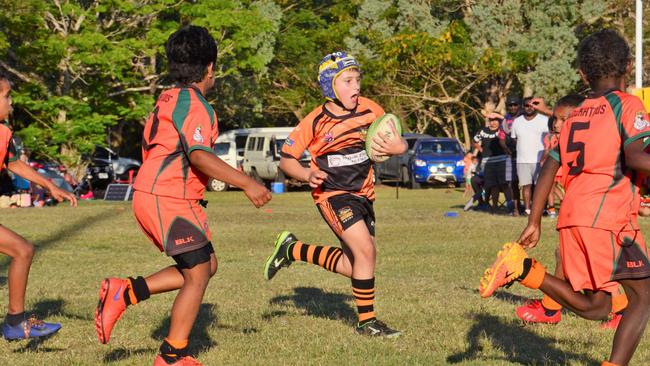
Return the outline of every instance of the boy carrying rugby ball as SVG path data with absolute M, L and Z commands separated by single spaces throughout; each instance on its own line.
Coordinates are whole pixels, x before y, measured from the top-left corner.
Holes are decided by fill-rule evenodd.
M 359 315 L 356 333 L 374 336 L 397 337 L 401 332 L 390 328 L 375 318 L 374 308 L 376 251 L 375 246 L 374 184 L 372 163 L 364 147 L 365 134 L 371 123 L 384 114 L 383 108 L 371 100 L 360 96 L 361 69 L 356 60 L 344 52 L 335 52 L 324 57 L 319 66 L 318 78 L 326 102 L 319 106 L 304 118 L 288 137 L 282 149 L 280 167 L 289 176 L 308 183 L 313 188 L 312 195 L 320 213 L 341 242 L 341 247 L 318 246 L 301 242 L 292 233 L 285 231 L 278 235 L 273 252 L 265 264 L 264 275 L 267 280 L 272 279 L 279 270 L 295 261 L 308 262 L 350 278 Z M 407 144 L 393 126 L 393 140 L 381 134 L 374 138 L 373 155 L 390 155 L 401 154 L 407 150 Z M 302 167 L 298 160 L 306 148 L 312 156 L 310 169 Z

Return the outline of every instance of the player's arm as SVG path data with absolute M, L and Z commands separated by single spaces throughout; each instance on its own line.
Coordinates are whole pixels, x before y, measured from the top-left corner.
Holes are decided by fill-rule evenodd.
M 282 171 L 289 176 L 302 182 L 308 182 L 311 188 L 316 188 L 322 184 L 327 177 L 327 173 L 320 170 L 313 170 L 303 167 L 298 160 L 290 156 L 283 156 L 280 161 L 280 165 L 279 166 Z
M 650 155 L 644 151 L 645 147 L 647 141 L 644 141 L 644 139 L 638 139 L 631 142 L 624 148 L 625 160 L 627 167 L 646 175 L 650 175 Z
M 9 170 L 23 178 L 44 188 L 49 191 L 53 198 L 60 202 L 64 200 L 68 200 L 74 208 L 77 206 L 77 200 L 74 195 L 58 187 L 48 179 L 44 177 L 23 161 L 19 160 L 15 160 L 10 162 L 6 165 Z
M 560 166 L 559 162 L 551 155 L 551 158 L 546 160 L 541 170 L 534 193 L 532 206 L 530 215 L 528 219 L 528 224 L 517 241 L 524 247 L 529 249 L 537 245 L 540 235 L 540 228 L 541 218 L 546 205 L 547 199 L 554 185 L 554 178 Z
M 272 199 L 270 191 L 240 171 L 235 169 L 213 154 L 204 150 L 197 149 L 190 152 L 190 161 L 193 167 L 210 177 L 224 182 L 231 185 L 241 188 L 252 203 L 259 208 Z

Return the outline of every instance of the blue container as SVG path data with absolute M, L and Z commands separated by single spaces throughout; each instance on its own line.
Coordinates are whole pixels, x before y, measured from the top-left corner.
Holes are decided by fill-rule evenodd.
M 445 218 L 446 217 L 450 217 L 454 218 L 459 216 L 457 212 L 452 211 L 448 211 L 444 213 Z
M 272 183 L 271 184 L 271 192 L 275 194 L 281 194 L 285 192 L 285 187 L 283 183 L 279 182 L 274 182 Z

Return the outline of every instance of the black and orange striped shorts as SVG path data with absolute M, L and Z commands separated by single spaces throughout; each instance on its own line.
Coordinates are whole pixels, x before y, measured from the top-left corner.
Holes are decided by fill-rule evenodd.
M 332 230 L 340 239 L 342 233 L 358 221 L 363 220 L 365 223 L 371 236 L 375 237 L 375 215 L 372 201 L 363 196 L 359 196 L 347 193 L 336 195 L 328 198 L 324 201 L 317 204 L 319 211 Z

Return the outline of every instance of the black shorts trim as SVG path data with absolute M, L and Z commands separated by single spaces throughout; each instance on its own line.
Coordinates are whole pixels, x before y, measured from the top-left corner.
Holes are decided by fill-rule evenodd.
M 206 245 L 198 249 L 172 256 L 172 257 L 177 264 L 177 267 L 181 269 L 190 269 L 199 264 L 205 263 L 210 261 L 210 256 L 214 253 L 214 249 L 211 242 L 208 242 Z

